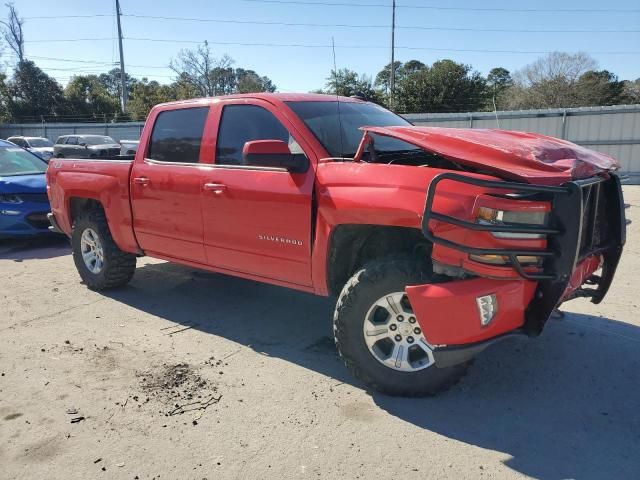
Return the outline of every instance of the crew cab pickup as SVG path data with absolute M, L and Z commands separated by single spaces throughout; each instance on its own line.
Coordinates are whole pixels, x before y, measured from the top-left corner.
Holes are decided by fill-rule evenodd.
M 355 375 L 371 386 L 389 394 L 413 396 L 435 394 L 456 382 L 465 372 L 473 356 L 495 340 L 515 335 L 539 336 L 554 309 L 571 298 L 588 297 L 595 303 L 602 301 L 612 281 L 625 241 L 624 205 L 615 159 L 566 141 L 537 134 L 508 131 L 416 127 L 382 107 L 357 99 L 311 94 L 248 94 L 161 104 L 151 110 L 134 159 L 52 159 L 47 174 L 52 226 L 71 237 L 74 262 L 84 283 L 95 291 L 124 285 L 133 277 L 137 258 L 146 255 L 181 264 L 337 298 L 332 328 L 338 352 Z

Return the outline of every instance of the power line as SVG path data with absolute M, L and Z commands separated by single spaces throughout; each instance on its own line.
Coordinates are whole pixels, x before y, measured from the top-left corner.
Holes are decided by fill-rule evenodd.
M 245 20 L 181 17 L 144 15 L 134 14 L 123 14 L 123 17 L 158 20 L 182 21 L 208 23 L 262 25 L 270 26 L 305 27 L 338 28 L 388 29 L 390 25 L 366 24 L 350 24 L 338 23 L 334 24 L 326 23 L 291 22 L 271 21 Z M 484 28 L 446 27 L 397 25 L 395 29 L 434 31 L 465 31 L 488 32 L 517 33 L 640 33 L 640 29 L 620 30 L 622 29 L 605 29 L 601 30 L 589 29 L 563 29 L 559 30 L 539 29 L 518 29 Z
M 513 12 L 526 13 L 542 12 L 549 13 L 595 13 L 599 14 L 608 13 L 639 13 L 640 9 L 565 9 L 557 9 L 515 8 L 489 7 L 455 7 L 428 5 L 422 5 L 400 4 L 396 8 L 407 9 L 446 10 L 461 11 Z M 366 8 L 373 7 L 389 8 L 389 3 L 360 3 L 356 4 L 343 2 L 325 1 L 319 1 L 315 2 L 296 0 L 241 0 L 246 2 L 289 5 L 320 6 L 364 7 Z
M 499 49 L 465 49 L 447 48 L 404 46 L 397 46 L 396 49 L 450 52 L 493 53 L 524 54 L 544 54 L 553 53 L 555 50 L 521 50 Z M 273 43 L 251 42 L 228 42 L 207 40 L 208 43 L 213 45 L 234 46 L 269 47 L 300 48 L 318 49 L 327 48 L 332 48 L 330 44 Z M 202 44 L 204 40 L 190 40 L 140 37 L 124 37 L 124 39 L 131 41 L 139 41 L 182 44 Z M 79 38 L 75 39 L 64 39 L 32 40 L 28 43 L 76 42 L 91 41 L 111 41 L 111 38 Z M 336 48 L 351 49 L 387 49 L 389 46 L 373 45 L 336 45 Z M 583 53 L 594 54 L 627 55 L 635 55 L 640 54 L 640 51 L 587 51 Z

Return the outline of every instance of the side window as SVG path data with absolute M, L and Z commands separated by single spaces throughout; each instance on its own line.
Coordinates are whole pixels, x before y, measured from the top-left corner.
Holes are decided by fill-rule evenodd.
M 61 136 L 56 140 L 56 144 L 60 145 L 65 143 L 66 137 Z
M 154 160 L 168 162 L 199 163 L 200 148 L 205 124 L 210 107 L 195 107 L 161 112 L 156 119 L 152 133 L 147 157 Z
M 12 139 L 12 143 L 21 147 L 25 147 L 26 146 L 24 140 L 22 139 L 17 138 L 13 140 Z
M 78 137 L 68 137 L 66 143 L 68 145 L 78 145 Z
M 273 114 L 264 108 L 253 105 L 226 105 L 223 110 L 218 135 L 216 150 L 216 164 L 244 165 L 242 154 L 243 147 L 247 141 L 260 140 L 281 140 L 288 144 L 292 154 L 303 154 L 302 150 L 287 130 Z

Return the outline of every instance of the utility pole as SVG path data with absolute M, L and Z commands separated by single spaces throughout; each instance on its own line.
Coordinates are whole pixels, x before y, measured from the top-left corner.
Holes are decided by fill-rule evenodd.
M 127 96 L 126 77 L 124 64 L 123 47 L 123 38 L 121 24 L 121 12 L 120 7 L 119 0 L 115 0 L 116 6 L 117 24 L 119 44 L 120 69 L 121 83 L 121 109 L 122 113 L 126 113 L 127 100 Z
M 391 61 L 390 68 L 389 91 L 389 108 L 391 109 L 393 106 L 394 91 L 395 83 L 395 23 L 396 1 L 394 0 L 392 2 L 392 17 L 391 40 Z

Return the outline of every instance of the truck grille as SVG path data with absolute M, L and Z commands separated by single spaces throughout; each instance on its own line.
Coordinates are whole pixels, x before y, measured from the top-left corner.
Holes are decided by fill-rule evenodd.
M 582 228 L 579 246 L 579 258 L 583 258 L 595 251 L 606 246 L 609 239 L 607 233 L 609 232 L 608 223 L 608 219 L 606 213 L 606 200 L 602 194 L 603 190 L 601 182 L 582 187 L 583 207 Z

